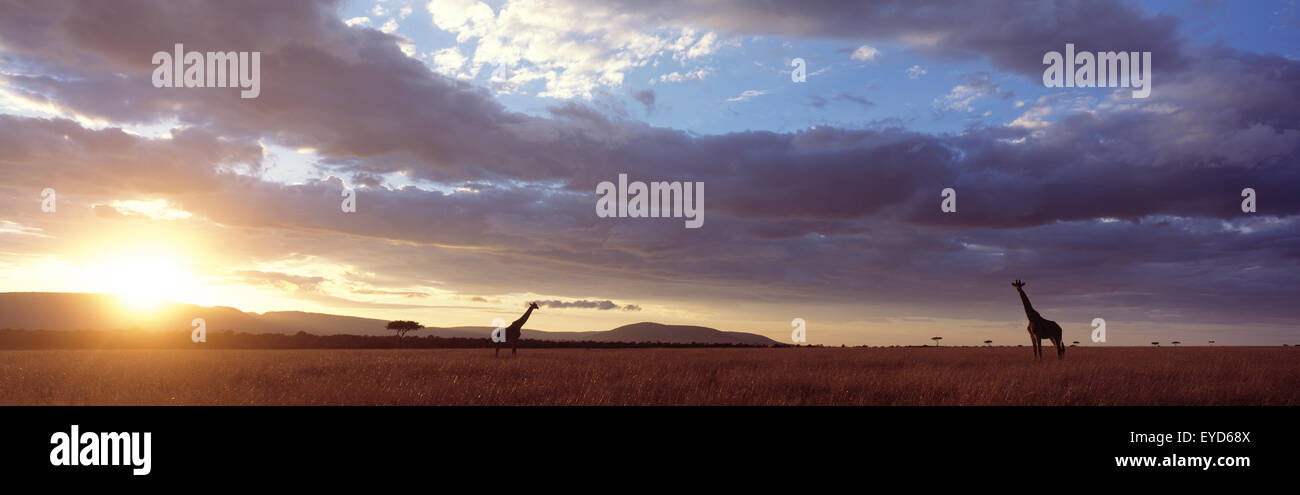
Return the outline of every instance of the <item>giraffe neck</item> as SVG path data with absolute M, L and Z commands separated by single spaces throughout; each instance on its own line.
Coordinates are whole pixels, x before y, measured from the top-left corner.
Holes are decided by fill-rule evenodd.
M 528 319 L 533 309 L 531 306 L 526 311 L 521 317 L 520 319 L 516 320 L 514 324 L 517 326 L 522 326 Z
M 1027 316 L 1031 320 L 1040 317 L 1038 313 L 1033 308 L 1025 292 L 1020 288 L 1016 288 L 1019 294 Z

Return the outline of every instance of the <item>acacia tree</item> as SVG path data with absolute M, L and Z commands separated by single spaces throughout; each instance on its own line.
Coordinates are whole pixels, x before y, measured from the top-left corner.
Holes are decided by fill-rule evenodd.
M 984 343 L 989 347 L 991 347 L 992 340 L 985 340 Z
M 422 325 L 414 321 L 391 321 L 386 326 L 387 329 L 396 331 L 397 339 L 400 345 L 400 340 L 407 332 L 416 331 L 424 328 Z
M 939 341 L 942 340 L 942 337 L 941 337 L 935 336 L 937 337 L 932 337 L 931 340 L 935 341 L 936 347 L 939 346 Z

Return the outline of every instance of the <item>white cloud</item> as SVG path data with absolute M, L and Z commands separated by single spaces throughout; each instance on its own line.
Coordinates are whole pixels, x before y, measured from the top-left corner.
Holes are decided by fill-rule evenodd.
M 482 2 L 474 0 L 432 0 L 426 5 L 432 16 L 433 22 L 439 29 L 457 34 L 457 42 L 462 43 L 470 39 L 485 37 L 495 26 L 496 16 L 491 7 Z
M 953 112 L 957 111 L 974 112 L 973 101 L 986 96 L 998 95 L 1001 91 L 999 85 L 993 81 L 988 73 L 978 72 L 961 76 L 965 83 L 954 86 L 948 94 L 934 100 L 933 104 L 935 108 L 942 112 Z
M 736 97 L 725 100 L 731 102 L 744 101 L 762 95 L 767 94 L 767 90 L 746 90 L 740 95 Z
M 467 73 L 462 70 L 465 66 L 468 60 L 456 47 L 450 47 L 435 52 L 431 54 L 435 71 L 451 77 L 468 78 L 472 78 L 473 75 Z
M 649 83 L 653 84 L 657 81 L 667 83 L 678 83 L 690 80 L 701 80 L 711 73 L 711 69 L 707 68 L 702 68 L 694 71 L 689 71 L 685 73 L 676 72 L 676 71 L 669 73 L 660 75 L 658 79 L 651 79 Z
M 855 50 L 851 55 L 851 59 L 861 61 L 870 61 L 875 59 L 879 55 L 879 51 L 875 48 L 868 45 L 862 45 Z
M 910 79 L 917 79 L 922 76 L 928 74 L 928 69 L 925 68 L 918 65 L 914 65 L 906 70 L 907 77 Z
M 47 238 L 51 236 L 42 233 L 42 229 L 35 227 L 27 226 L 8 220 L 0 220 L 0 234 L 10 233 L 9 234 L 23 235 Z
M 367 27 L 371 25 L 371 19 L 368 17 L 354 17 L 344 21 L 346 25 L 350 27 L 354 27 L 358 26 Z
M 974 112 L 972 102 L 985 94 L 972 86 L 962 85 L 957 85 L 946 95 L 934 101 L 934 106 L 940 110 L 949 111 L 957 111 Z
M 701 32 L 692 27 L 664 25 L 639 14 L 619 11 L 596 4 L 577 6 L 563 1 L 511 0 L 495 10 L 486 3 L 475 0 L 431 0 L 428 7 L 436 27 L 455 34 L 458 44 L 476 40 L 472 53 L 467 50 L 474 71 L 484 67 L 504 67 L 509 83 L 498 88 L 522 88 L 533 82 L 542 82 L 545 88 L 537 96 L 557 98 L 590 97 L 599 89 L 620 87 L 626 74 L 634 69 L 657 63 L 661 56 L 668 56 L 679 62 L 698 59 L 715 53 L 718 48 L 730 44 L 712 32 Z
M 380 27 L 380 31 L 389 34 L 396 32 L 399 27 L 395 19 L 389 19 Z
M 1045 128 L 1051 124 L 1047 119 L 1053 112 L 1053 99 L 1043 96 L 1038 99 L 1035 103 L 1020 116 L 1007 126 L 1018 127 L 1031 130 L 1040 130 Z M 1023 105 L 1024 101 L 1018 101 L 1017 109 Z
M 190 218 L 194 214 L 183 210 L 163 199 L 156 199 L 152 200 L 112 200 L 108 205 L 121 214 L 129 216 L 134 215 L 145 216 L 155 220 L 182 220 Z
M 677 54 L 673 58 L 680 60 L 688 60 L 697 58 L 712 54 L 718 47 L 719 43 L 717 34 L 709 31 L 692 44 L 684 48 L 684 51 L 679 50 Z

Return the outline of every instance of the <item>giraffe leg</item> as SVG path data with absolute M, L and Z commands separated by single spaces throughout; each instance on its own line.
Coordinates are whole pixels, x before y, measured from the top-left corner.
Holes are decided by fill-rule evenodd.
M 495 348 L 495 357 L 499 358 L 500 348 L 501 347 L 499 342 L 494 342 Z
M 1053 342 L 1058 354 L 1058 359 L 1062 359 L 1065 351 L 1065 347 L 1061 338 L 1054 338 Z

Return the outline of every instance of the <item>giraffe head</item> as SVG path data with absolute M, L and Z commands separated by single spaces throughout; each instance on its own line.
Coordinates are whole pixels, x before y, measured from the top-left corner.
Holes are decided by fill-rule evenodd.
M 528 305 L 528 309 L 535 310 L 539 309 L 539 305 L 535 302 L 530 302 Z
M 1022 288 L 1025 284 L 1024 282 L 1018 279 L 1011 284 L 1018 289 Z

